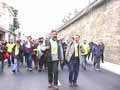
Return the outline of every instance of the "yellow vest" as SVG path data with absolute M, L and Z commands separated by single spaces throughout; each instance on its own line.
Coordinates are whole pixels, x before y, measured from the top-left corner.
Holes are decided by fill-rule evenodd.
M 87 55 L 89 53 L 90 49 L 90 48 L 89 44 L 85 44 L 84 46 L 83 44 L 84 51 L 84 55 Z
M 12 53 L 12 50 L 14 46 L 14 44 L 9 44 L 8 42 L 7 47 L 7 51 L 8 53 Z
M 75 49 L 75 57 L 78 57 L 79 56 L 78 51 L 78 44 L 76 43 L 74 44 L 75 48 L 74 51 Z
M 15 55 L 16 57 L 19 53 L 19 48 L 16 44 L 15 49 Z
M 50 40 L 51 44 L 51 54 L 58 54 L 58 48 L 57 41 L 53 41 L 52 39 Z

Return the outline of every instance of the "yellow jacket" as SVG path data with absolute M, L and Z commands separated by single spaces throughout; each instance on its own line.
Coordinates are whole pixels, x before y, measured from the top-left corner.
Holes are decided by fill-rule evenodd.
M 90 49 L 90 47 L 88 43 L 87 44 L 83 44 L 84 54 L 82 55 L 87 55 L 89 53 Z

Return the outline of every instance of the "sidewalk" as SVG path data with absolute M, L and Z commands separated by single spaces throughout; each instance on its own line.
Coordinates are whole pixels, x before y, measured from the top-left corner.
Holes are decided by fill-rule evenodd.
M 107 62 L 103 62 L 105 63 L 101 63 L 101 68 L 102 68 L 109 71 L 114 73 L 120 75 L 120 65 L 115 64 Z
M 100 64 L 102 66 L 100 67 L 106 70 L 114 73 L 120 75 L 120 65 L 111 63 L 109 62 L 105 62 Z M 88 62 L 89 65 L 90 63 L 92 65 L 93 62 L 90 60 L 86 62 Z

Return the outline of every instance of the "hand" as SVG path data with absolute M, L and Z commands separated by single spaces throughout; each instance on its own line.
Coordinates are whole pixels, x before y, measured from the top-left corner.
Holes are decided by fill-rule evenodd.
M 65 63 L 64 62 L 64 60 L 61 60 L 61 64 Z
M 46 49 L 50 49 L 50 46 L 46 46 Z

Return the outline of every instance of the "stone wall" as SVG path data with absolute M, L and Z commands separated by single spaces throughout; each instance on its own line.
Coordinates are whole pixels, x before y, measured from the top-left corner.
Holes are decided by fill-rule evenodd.
M 120 64 L 120 0 L 108 0 L 108 2 L 104 2 L 104 4 L 102 4 L 98 7 L 97 7 L 87 14 L 83 16 L 83 17 L 66 27 L 62 30 L 60 30 L 59 34 L 67 39 L 69 39 L 72 35 L 77 34 L 79 34 L 81 36 L 81 40 L 83 40 L 85 39 L 89 41 L 100 41 L 104 42 L 105 46 L 105 59 L 106 61 L 118 64 Z

